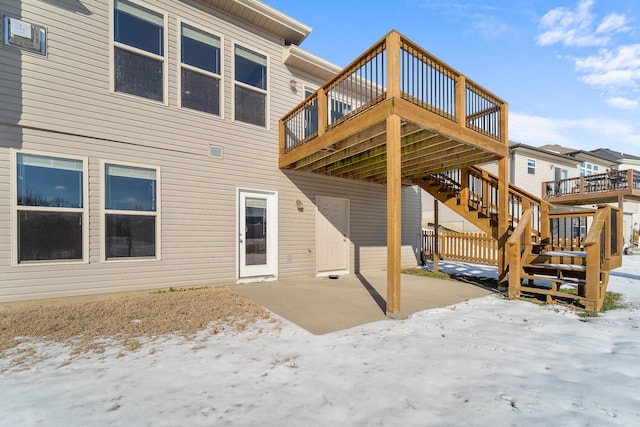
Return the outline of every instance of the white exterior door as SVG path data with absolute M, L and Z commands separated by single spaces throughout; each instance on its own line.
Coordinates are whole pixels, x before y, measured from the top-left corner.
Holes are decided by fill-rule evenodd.
M 275 276 L 277 272 L 277 193 L 243 190 L 239 190 L 238 246 L 239 258 L 239 278 L 267 276 Z
M 316 201 L 317 207 L 316 229 L 317 243 L 317 269 L 319 273 L 336 272 L 349 272 L 349 250 L 350 246 L 349 237 L 349 200 L 338 198 L 318 196 Z

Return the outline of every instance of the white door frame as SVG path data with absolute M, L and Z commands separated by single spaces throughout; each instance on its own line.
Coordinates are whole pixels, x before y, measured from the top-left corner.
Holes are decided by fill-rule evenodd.
M 239 281 L 252 281 L 277 278 L 278 272 L 278 192 L 239 188 L 237 189 L 237 221 L 236 225 L 237 247 L 237 276 Z M 263 199 L 266 201 L 266 263 L 258 265 L 247 265 L 246 260 L 246 201 L 247 197 Z
M 350 252 L 351 247 L 350 236 L 350 199 L 346 198 L 335 197 L 316 195 L 316 208 L 317 206 L 316 215 L 316 276 L 324 276 L 336 274 L 348 274 L 350 271 Z M 329 199 L 338 200 L 346 202 L 346 207 L 345 218 L 346 222 L 345 245 L 345 250 L 344 261 L 345 269 L 321 271 L 319 270 L 321 253 L 320 248 L 320 239 L 319 222 L 322 215 L 320 211 L 320 201 L 323 199 Z

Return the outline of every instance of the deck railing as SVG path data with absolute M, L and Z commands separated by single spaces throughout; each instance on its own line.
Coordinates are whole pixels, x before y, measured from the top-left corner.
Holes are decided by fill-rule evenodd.
M 508 239 L 509 251 L 509 297 L 519 297 L 521 290 L 550 297 L 568 298 L 581 301 L 586 309 L 598 311 L 602 306 L 608 280 L 608 270 L 619 267 L 622 248 L 620 237 L 618 233 L 622 217 L 619 209 L 606 205 L 593 209 L 586 209 L 561 213 L 556 212 L 549 215 L 550 227 L 550 236 L 543 236 L 541 251 L 532 253 L 530 225 L 527 217 L 530 210 Z M 559 289 L 557 280 L 552 282 L 551 289 L 522 284 L 524 271 L 523 266 L 536 267 L 528 264 L 537 257 L 540 253 L 559 258 L 566 257 L 584 259 L 578 266 L 584 266 L 585 276 L 582 282 L 578 281 L 577 295 L 568 294 Z
M 542 182 L 542 193 L 547 197 L 567 197 L 579 195 L 596 195 L 600 193 L 630 190 L 640 190 L 640 171 L 630 170 L 610 171 L 606 173 Z
M 435 240 L 436 235 L 435 230 L 422 230 L 422 253 L 425 260 L 432 259 L 436 252 L 440 259 L 454 261 L 469 262 L 479 264 L 494 265 L 498 265 L 498 254 L 497 241 L 484 233 L 445 231 L 438 231 L 438 243 L 436 247 Z
M 400 81 L 401 97 L 427 110 L 454 121 L 456 116 L 456 80 L 460 77 L 458 73 L 422 49 L 402 37 L 400 55 Z
M 506 133 L 503 128 L 506 123 L 506 103 L 396 32 L 392 31 L 332 79 L 297 106 L 280 120 L 280 140 L 281 154 L 287 153 L 303 145 L 353 117 L 392 97 L 399 97 L 476 132 L 503 143 L 507 144 Z
M 620 210 L 612 206 L 604 205 L 593 209 L 572 210 L 565 212 L 550 212 L 549 217 L 549 233 L 544 242 L 546 250 L 559 251 L 585 251 L 586 242 L 596 221 L 598 214 L 607 225 L 601 234 L 592 235 L 591 240 L 598 239 L 601 243 L 601 257 L 603 261 L 613 256 L 622 255 L 621 227 Z

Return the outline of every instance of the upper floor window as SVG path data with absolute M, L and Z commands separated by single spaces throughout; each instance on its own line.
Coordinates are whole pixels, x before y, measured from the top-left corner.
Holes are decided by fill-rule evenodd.
M 158 101 L 164 101 L 165 74 L 165 15 L 127 0 L 114 0 L 114 50 L 113 54 L 114 68 L 114 90 Z
M 351 105 L 346 102 L 341 101 L 336 99 L 331 99 L 330 108 L 331 108 L 330 115 L 330 122 L 333 123 L 339 120 L 343 117 L 350 113 L 352 109 Z
M 235 120 L 266 127 L 267 69 L 267 57 L 240 46 L 236 45 L 234 53 L 235 81 L 235 87 L 234 91 L 235 99 Z
M 318 131 L 318 107 L 316 103 L 305 108 L 304 117 L 304 137 L 306 138 L 317 133 Z M 310 90 L 305 89 L 304 95 L 305 99 L 312 95 L 314 92 Z
M 187 108 L 213 114 L 220 115 L 221 52 L 221 38 L 182 23 L 180 29 L 181 83 L 180 98 L 181 106 Z
M 77 260 L 84 260 L 86 228 L 86 197 L 85 160 L 18 152 L 15 157 L 16 171 L 16 223 L 17 263 L 32 261 Z
M 588 176 L 599 173 L 599 166 L 591 163 L 585 162 L 581 162 L 580 167 L 580 176 Z
M 527 162 L 527 166 L 528 174 L 535 174 L 535 160 L 531 159 L 528 159 Z

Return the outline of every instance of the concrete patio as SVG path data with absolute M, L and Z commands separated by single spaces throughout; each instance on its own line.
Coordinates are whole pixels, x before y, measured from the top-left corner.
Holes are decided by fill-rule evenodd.
M 314 334 L 323 334 L 381 320 L 391 320 L 385 316 L 386 308 L 386 271 L 372 271 L 354 275 L 345 275 L 335 279 L 324 277 L 313 277 L 235 285 L 229 288 L 234 292 L 249 299 Z M 407 274 L 401 274 L 401 316 L 405 317 L 419 311 L 451 305 L 471 299 L 488 295 L 492 292 L 475 285 L 456 281 L 431 278 Z

